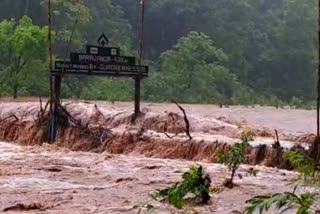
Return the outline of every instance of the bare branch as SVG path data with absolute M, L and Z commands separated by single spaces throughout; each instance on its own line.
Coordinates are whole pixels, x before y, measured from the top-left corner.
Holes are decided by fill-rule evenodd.
M 190 124 L 184 108 L 178 104 L 175 100 L 173 100 L 171 101 L 177 105 L 177 106 L 182 112 L 184 116 L 184 119 L 186 127 L 185 131 L 190 140 L 192 140 L 192 137 L 190 133 Z
M 19 120 L 17 116 L 13 114 L 12 114 L 7 117 L 1 120 L 0 122 L 4 122 L 4 121 L 13 117 L 14 119 L 15 117 L 15 121 L 18 121 Z
M 276 138 L 276 142 L 280 142 L 279 139 L 278 132 L 276 128 L 275 130 Z
M 41 114 L 43 111 L 42 100 L 40 96 L 39 98 L 40 110 Z
M 275 128 L 275 143 L 271 146 L 274 148 L 280 148 L 281 146 L 279 139 L 278 132 Z
M 78 126 L 81 126 L 81 122 L 80 122 L 77 120 L 72 116 L 70 114 L 63 106 L 60 105 L 62 104 L 58 104 L 59 108 L 65 115 L 68 119 L 70 119 L 71 122 Z
M 95 136 L 93 132 L 88 128 L 89 124 L 87 123 L 86 125 L 82 125 L 81 122 L 75 119 L 61 104 L 58 104 L 59 108 L 66 117 L 76 126 L 82 129 L 82 134 L 86 133 L 93 137 L 94 137 L 100 140 L 101 137 L 103 133 L 113 136 L 111 129 L 105 128 L 99 125 L 98 130 L 101 133 L 97 134 L 99 135 L 99 137 Z
M 161 132 L 164 134 L 170 139 L 172 139 L 178 136 L 181 132 L 176 133 L 175 135 L 171 136 L 167 133 L 165 132 Z

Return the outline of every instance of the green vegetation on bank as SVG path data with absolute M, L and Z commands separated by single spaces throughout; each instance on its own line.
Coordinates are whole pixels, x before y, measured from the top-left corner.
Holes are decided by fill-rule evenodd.
M 146 1 L 145 61 L 151 68 L 150 77 L 143 81 L 143 99 L 150 101 L 168 101 L 172 99 L 188 103 L 259 104 L 281 106 L 288 104 L 304 108 L 312 106 L 316 92 L 317 20 L 316 0 L 273 0 L 267 1 L 245 0 L 174 0 Z M 0 4 L 0 96 L 48 96 L 48 75 L 46 45 L 47 17 L 46 0 L 2 0 Z M 124 55 L 137 55 L 137 45 L 140 13 L 138 0 L 112 0 L 90 1 L 54 0 L 53 5 L 54 50 L 56 59 L 64 59 L 72 28 L 78 16 L 78 21 L 71 44 L 70 51 L 83 51 L 83 46 L 88 43 L 95 44 L 97 36 L 102 32 L 106 32 L 113 46 L 120 46 Z M 133 100 L 133 81 L 126 79 L 115 79 L 84 77 L 70 77 L 65 80 L 63 86 L 63 97 L 110 100 Z

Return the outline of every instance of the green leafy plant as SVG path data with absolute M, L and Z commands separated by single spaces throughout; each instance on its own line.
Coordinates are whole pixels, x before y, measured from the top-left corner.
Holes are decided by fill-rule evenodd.
M 25 87 L 38 92 L 46 82 L 45 80 L 46 76 L 42 72 L 45 67 L 44 65 L 47 59 L 47 40 L 48 28 L 35 25 L 28 16 L 22 16 L 18 23 L 14 19 L 0 21 L 0 39 L 2 43 L 0 46 L 0 56 L 1 54 L 0 64 L 1 78 L 11 90 L 14 98 L 17 98 L 19 90 L 23 89 Z M 35 77 L 36 81 L 32 81 Z M 38 66 L 34 66 L 35 63 Z M 39 85 L 40 82 L 43 85 Z
M 233 185 L 233 180 L 236 172 L 240 165 L 244 163 L 247 159 L 246 154 L 246 150 L 248 146 L 249 145 L 247 139 L 249 138 L 243 138 L 243 141 L 239 143 L 234 144 L 229 152 L 225 153 L 221 151 L 219 151 L 218 156 L 218 162 L 226 165 L 231 173 L 231 177 L 225 181 L 225 186 L 229 188 L 232 188 L 234 184 Z
M 201 203 L 205 204 L 209 202 L 210 198 L 210 187 L 211 181 L 208 175 L 205 171 L 202 166 L 191 166 L 189 171 L 183 174 L 181 182 L 174 185 L 174 186 L 160 190 L 158 190 L 151 196 L 156 200 L 162 202 L 166 202 L 170 204 L 179 209 L 181 209 L 185 206 L 187 202 L 194 202 L 198 204 Z M 186 198 L 187 195 L 191 197 Z
M 318 187 L 313 185 L 320 183 L 319 182 L 320 163 L 315 160 L 308 155 L 305 151 L 301 150 L 292 150 L 294 151 L 289 151 L 284 154 L 284 159 L 288 160 L 291 165 L 300 172 L 300 180 L 303 179 L 305 186 L 313 188 L 315 190 L 314 193 L 307 191 L 300 194 L 295 193 L 298 187 L 297 185 L 292 192 L 277 193 L 272 195 L 267 195 L 257 196 L 247 201 L 246 203 L 249 204 L 245 209 L 244 214 L 252 214 L 257 211 L 261 214 L 268 211 L 273 206 L 278 212 L 282 213 L 288 210 L 296 210 L 296 214 L 312 214 L 310 213 L 319 214 L 320 212 L 319 207 L 320 201 Z
M 316 178 L 318 175 L 319 177 L 320 169 L 320 162 L 315 161 L 314 159 L 310 157 L 307 153 L 301 150 L 292 150 L 294 151 L 289 151 L 284 154 L 284 159 L 288 160 L 292 166 L 300 172 L 303 177 L 303 178 L 307 178 L 311 176 L 311 177 Z
M 296 214 L 309 214 L 314 213 L 318 214 L 320 211 L 315 208 L 316 203 L 316 199 L 319 194 L 315 193 L 306 192 L 299 195 L 295 193 L 296 187 L 293 192 L 287 192 L 270 195 L 257 196 L 247 201 L 246 203 L 250 204 L 245 210 L 242 214 L 254 214 L 257 210 L 260 214 L 267 211 L 272 207 L 273 207 L 281 213 L 282 213 L 288 210 L 295 209 L 297 210 Z

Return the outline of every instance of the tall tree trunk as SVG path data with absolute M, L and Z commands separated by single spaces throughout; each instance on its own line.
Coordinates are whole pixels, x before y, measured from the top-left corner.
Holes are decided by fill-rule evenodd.
M 16 99 L 18 95 L 18 91 L 19 85 L 18 75 L 25 65 L 25 63 L 24 63 L 20 66 L 16 66 L 18 67 L 14 70 L 14 75 L 13 90 L 13 98 Z M 19 61 L 18 65 L 21 63 Z

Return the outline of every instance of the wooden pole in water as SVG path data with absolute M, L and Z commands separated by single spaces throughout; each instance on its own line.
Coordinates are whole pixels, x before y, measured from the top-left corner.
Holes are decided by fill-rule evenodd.
M 49 64 L 48 68 L 49 72 L 49 79 L 50 97 L 50 103 L 52 103 L 53 94 L 52 85 L 52 79 L 51 72 L 53 63 L 52 54 L 52 31 L 51 14 L 51 0 L 48 0 L 48 44 L 49 60 Z M 50 112 L 52 109 L 52 105 L 50 105 Z
M 318 9 L 317 13 L 318 17 L 318 69 L 317 76 L 318 74 L 317 87 L 317 135 L 315 140 L 311 148 L 311 156 L 314 160 L 319 161 L 320 157 L 320 0 L 318 0 Z
M 139 64 L 141 67 L 142 63 L 143 53 L 144 37 L 144 25 L 145 9 L 145 2 L 146 1 L 142 0 L 140 2 L 142 10 L 141 17 L 141 26 L 140 45 L 139 60 Z
M 52 44 L 52 23 L 51 19 L 52 15 L 51 10 L 51 0 L 48 0 L 48 43 L 49 61 L 48 71 L 49 79 L 49 86 L 50 92 L 49 103 L 50 101 L 49 110 L 49 115 L 50 121 L 48 129 L 50 130 L 48 138 L 49 137 L 48 141 L 51 142 L 52 142 L 53 136 L 52 137 L 53 129 L 52 131 L 54 121 L 53 102 L 53 78 L 51 74 L 53 63 Z
M 143 65 L 142 64 L 143 53 L 144 29 L 144 24 L 145 6 L 145 2 L 144 0 L 140 0 L 141 10 L 141 27 L 140 36 L 139 55 L 139 66 Z M 135 115 L 137 116 L 140 112 L 140 106 L 141 92 L 140 94 L 141 88 L 141 78 L 139 77 L 137 77 L 133 80 L 135 80 Z
M 320 0 L 318 0 L 318 73 L 317 90 L 317 138 L 319 138 L 320 136 Z

